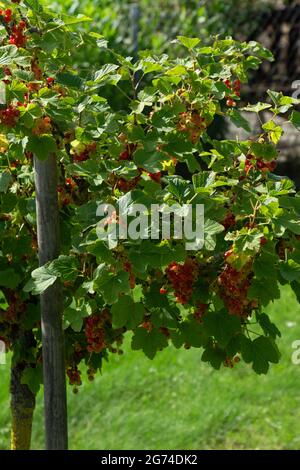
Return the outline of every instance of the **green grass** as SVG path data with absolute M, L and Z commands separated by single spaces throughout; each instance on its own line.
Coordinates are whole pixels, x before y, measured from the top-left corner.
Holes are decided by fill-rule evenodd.
M 299 315 L 300 307 L 291 291 L 285 288 L 282 299 L 269 309 L 273 318 L 280 326 L 283 337 L 280 341 L 282 356 L 280 365 L 273 365 L 268 376 L 257 376 L 246 364 L 240 364 L 233 370 L 222 369 L 218 373 L 200 361 L 201 350 L 177 350 L 170 348 L 158 354 L 154 361 L 150 361 L 141 353 L 131 352 L 127 346 L 124 356 L 118 356 L 104 367 L 103 374 L 92 383 L 85 382 L 78 395 L 69 394 L 69 423 L 70 445 L 71 449 L 300 449 L 300 366 L 291 364 L 292 342 L 300 337 Z M 1 379 L 0 398 L 0 449 L 9 448 L 9 426 L 8 367 L 0 366 Z M 42 398 L 40 394 L 33 428 L 33 449 L 43 447 L 42 412 Z

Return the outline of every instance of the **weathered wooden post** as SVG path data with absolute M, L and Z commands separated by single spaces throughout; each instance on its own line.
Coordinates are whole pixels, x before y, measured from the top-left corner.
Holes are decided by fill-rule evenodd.
M 62 325 L 62 312 L 63 304 L 61 283 L 57 281 L 54 285 L 50 286 L 41 296 L 40 300 L 41 308 L 42 338 L 45 419 L 46 449 L 51 450 L 67 449 L 68 444 L 67 429 L 67 406 L 64 349 L 64 337 Z M 60 248 L 59 236 L 59 218 L 57 194 L 57 171 L 56 156 L 52 154 L 45 160 L 39 160 L 36 156 L 34 160 L 36 197 L 37 225 L 39 262 L 40 266 L 58 257 Z

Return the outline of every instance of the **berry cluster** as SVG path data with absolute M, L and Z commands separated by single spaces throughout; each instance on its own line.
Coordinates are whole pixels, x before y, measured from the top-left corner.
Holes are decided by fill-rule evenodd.
M 193 143 L 197 142 L 201 134 L 205 131 L 207 126 L 204 118 L 201 117 L 198 111 L 194 110 L 193 111 L 183 112 L 179 114 L 179 121 L 177 124 L 177 130 L 180 132 L 184 132 L 188 134 L 189 140 Z
M 136 284 L 135 276 L 132 270 L 132 265 L 129 261 L 125 261 L 123 265 L 124 270 L 129 273 L 129 281 L 131 289 L 135 289 L 133 288 L 137 285 Z
M 160 171 L 156 173 L 152 173 L 148 172 L 148 176 L 155 182 L 159 184 L 161 183 L 161 173 Z
M 233 81 L 233 83 L 232 84 L 231 80 L 228 79 L 224 81 L 224 83 L 229 90 L 237 97 L 240 97 L 240 93 L 241 83 L 238 79 Z M 229 107 L 235 107 L 236 105 L 236 101 L 229 96 L 226 95 L 225 97 L 227 101 L 226 100 L 226 105 Z
M 236 220 L 234 215 L 231 210 L 228 210 L 223 221 L 220 223 L 224 226 L 225 230 L 229 230 L 228 229 L 236 224 Z
M 264 172 L 273 172 L 275 169 L 277 164 L 275 160 L 268 162 L 266 162 L 259 158 L 257 158 L 253 155 L 249 153 L 246 157 L 245 167 L 245 171 L 247 175 L 251 169 L 255 169 Z
M 47 117 L 37 119 L 37 120 L 33 129 L 32 130 L 32 134 L 35 135 L 49 134 L 52 133 L 52 128 L 51 121 L 50 117 L 46 116 Z
M 2 10 L 1 8 L 0 13 L 0 18 L 6 23 L 10 23 L 12 20 L 12 10 L 10 9 Z
M 170 338 L 170 332 L 168 328 L 163 326 L 159 327 L 158 329 L 167 339 Z
M 240 357 L 238 356 L 236 356 L 232 358 L 228 357 L 225 359 L 224 364 L 223 362 L 224 367 L 233 368 L 236 364 L 240 362 Z
M 258 305 L 253 301 L 249 301 L 247 297 L 252 275 L 251 270 L 249 273 L 249 267 L 247 266 L 240 271 L 237 270 L 228 264 L 227 263 L 218 278 L 218 282 L 220 295 L 229 313 L 246 319 L 251 313 L 252 309 Z
M 125 150 L 122 151 L 119 156 L 119 160 L 131 160 L 131 158 L 133 154 L 137 147 L 137 144 L 131 143 L 127 143 L 125 147 Z
M 87 369 L 88 380 L 92 382 L 93 381 L 95 377 L 96 371 L 93 367 L 89 367 L 88 371 Z
M 43 75 L 43 73 L 39 65 L 39 62 L 37 58 L 36 57 L 32 59 L 31 65 L 31 69 L 33 73 L 36 80 L 41 80 Z
M 139 174 L 131 180 L 126 180 L 125 178 L 121 177 L 117 179 L 116 183 L 116 187 L 120 190 L 124 192 L 127 192 L 131 190 L 135 189 L 141 178 L 141 175 Z
M 15 127 L 18 121 L 20 116 L 20 112 L 17 108 L 12 105 L 8 105 L 5 109 L 0 110 L 0 120 L 1 124 L 3 124 L 9 127 Z
M 76 192 L 78 188 L 78 186 L 76 182 L 73 178 L 67 178 L 66 177 L 64 186 L 60 184 L 57 188 L 57 192 L 59 193 L 59 202 L 61 206 L 66 206 L 72 203 L 73 199 L 74 192 Z
M 67 377 L 68 375 L 70 385 L 75 385 L 80 386 L 82 383 L 81 377 L 81 373 L 78 368 L 77 366 L 69 366 L 67 369 Z
M 7 309 L 3 314 L 3 320 L 8 323 L 13 324 L 18 322 L 20 318 L 20 316 L 24 314 L 26 311 L 26 305 L 20 298 L 18 294 L 11 291 L 6 293 L 6 297 L 9 305 Z
M 154 326 L 152 322 L 149 320 L 145 320 L 141 325 L 141 327 L 147 330 L 147 332 L 151 332 Z
M 188 303 L 193 293 L 193 285 L 197 277 L 198 271 L 198 267 L 196 262 L 194 259 L 188 258 L 183 265 L 176 262 L 172 262 L 166 269 L 166 273 L 169 281 L 172 284 L 177 303 L 184 304 Z
M 76 162 L 82 162 L 87 160 L 90 158 L 90 154 L 96 151 L 97 146 L 96 142 L 92 142 L 92 143 L 86 145 L 84 149 L 78 153 L 74 153 L 73 157 L 73 161 Z
M 202 303 L 201 302 L 195 310 L 193 314 L 194 317 L 198 323 L 201 323 L 204 315 L 207 311 L 208 307 L 208 304 Z
M 86 319 L 85 324 L 85 333 L 88 345 L 86 349 L 90 352 L 100 353 L 104 348 L 105 350 L 106 346 L 105 332 L 103 322 L 103 318 L 98 315 L 91 315 Z
M 27 39 L 26 34 L 25 36 L 24 31 L 26 27 L 26 22 L 23 20 L 21 20 L 18 25 L 14 25 L 11 30 L 11 34 L 9 39 L 9 43 L 18 47 L 23 47 L 26 45 Z

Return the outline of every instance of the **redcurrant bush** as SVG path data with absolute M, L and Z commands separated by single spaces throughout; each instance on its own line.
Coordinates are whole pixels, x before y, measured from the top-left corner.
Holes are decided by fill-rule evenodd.
M 109 50 L 112 63 L 86 71 L 74 70 L 73 49 L 89 44 L 103 52 L 106 43 L 97 32 L 91 34 L 77 33 L 75 20 L 54 18 L 34 2 L 14 2 L 10 9 L 0 11 L 1 33 L 1 79 L 5 86 L 7 102 L 0 108 L 0 227 L 1 231 L 0 252 L 0 336 L 14 356 L 22 359 L 25 379 L 35 394 L 41 381 L 41 339 L 38 296 L 57 280 L 64 288 L 64 320 L 66 351 L 66 373 L 72 386 L 79 386 L 84 368 L 91 381 L 110 354 L 121 354 L 124 335 L 130 330 L 133 350 L 142 350 L 150 358 L 170 344 L 177 348 L 202 348 L 202 360 L 217 369 L 247 362 L 259 374 L 268 372 L 269 363 L 278 363 L 280 355 L 275 341 L 281 333 L 263 309 L 280 297 L 280 286 L 289 282 L 300 300 L 300 199 L 290 179 L 274 174 L 278 152 L 276 147 L 283 132 L 277 118 L 282 115 L 299 128 L 300 114 L 293 108 L 299 101 L 271 90 L 265 103 L 242 105 L 243 85 L 248 81 L 248 72 L 258 67 L 261 61 L 273 56 L 259 44 L 216 39 L 210 47 L 202 47 L 196 38 L 177 37 L 183 52 L 181 58 L 173 60 L 146 52 L 135 62 Z M 99 201 L 118 207 L 128 207 L 142 202 L 150 212 L 152 204 L 163 205 L 202 204 L 205 209 L 203 248 L 186 251 L 186 239 L 170 238 L 121 239 L 112 247 L 108 242 L 113 226 L 121 227 L 122 217 L 116 212 L 106 222 L 107 240 L 99 237 L 97 209 Z M 61 229 L 61 256 L 38 269 L 33 156 L 45 160 L 50 154 L 56 155 L 58 178 L 57 192 Z M 212 136 L 211 125 L 217 119 L 228 120 L 248 133 L 246 140 L 218 140 Z M 259 134 L 251 130 L 246 113 L 259 113 L 267 108 L 272 116 L 261 128 Z M 114 109 L 106 97 L 106 87 L 114 87 L 115 96 L 129 101 L 126 109 Z M 30 347 L 23 345 L 24 331 L 29 338 Z

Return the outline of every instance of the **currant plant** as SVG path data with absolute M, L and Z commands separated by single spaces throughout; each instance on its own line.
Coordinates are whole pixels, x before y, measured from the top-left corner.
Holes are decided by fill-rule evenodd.
M 42 347 L 38 296 L 59 280 L 64 288 L 65 367 L 68 380 L 77 393 L 85 368 L 90 381 L 110 354 L 121 354 L 124 335 L 129 331 L 133 350 L 142 350 L 150 359 L 170 344 L 177 348 L 201 348 L 200 358 L 215 368 L 232 367 L 244 360 L 259 374 L 267 373 L 270 363 L 278 363 L 280 356 L 275 340 L 281 334 L 264 310 L 267 305 L 280 297 L 280 285 L 289 283 L 300 300 L 300 199 L 289 179 L 273 174 L 278 153 L 276 146 L 283 131 L 278 122 L 278 115 L 286 115 L 293 126 L 300 127 L 300 114 L 292 108 L 299 101 L 270 90 L 267 102 L 241 106 L 240 101 L 250 70 L 258 68 L 261 61 L 273 56 L 259 44 L 215 39 L 210 46 L 201 46 L 200 39 L 178 36 L 177 43 L 185 52 L 180 59 L 170 60 L 167 55 L 155 56 L 145 51 L 136 62 L 109 49 L 113 61 L 87 74 L 73 69 L 72 54 L 78 48 L 93 45 L 102 53 L 108 46 L 101 34 L 76 32 L 77 22 L 89 20 L 83 17 L 54 17 L 35 0 L 22 2 L 2 2 L 0 60 L 5 99 L 0 111 L 1 146 L 0 205 L 1 250 L 0 255 L 0 338 L 12 354 L 12 380 L 13 448 L 28 448 L 35 397 L 42 380 Z M 96 212 L 100 202 L 129 209 L 135 204 L 144 204 L 150 212 L 152 204 L 164 205 L 201 204 L 205 207 L 204 244 L 202 249 L 186 251 L 186 239 L 120 239 L 113 248 L 110 243 L 110 230 L 121 225 L 117 211 L 106 222 L 107 241 L 99 236 L 99 217 Z M 61 255 L 56 259 L 38 268 L 33 157 L 43 160 L 51 154 L 56 156 L 58 176 L 57 195 L 60 209 Z M 215 140 L 209 131 L 216 117 L 230 120 L 249 134 L 246 140 Z M 125 110 L 114 109 L 101 92 L 112 86 L 115 97 L 126 98 L 128 104 Z M 255 135 L 244 113 L 257 113 L 261 120 L 261 132 Z M 267 110 L 270 117 L 264 123 L 262 112 Z M 182 177 L 182 168 L 189 178 Z

